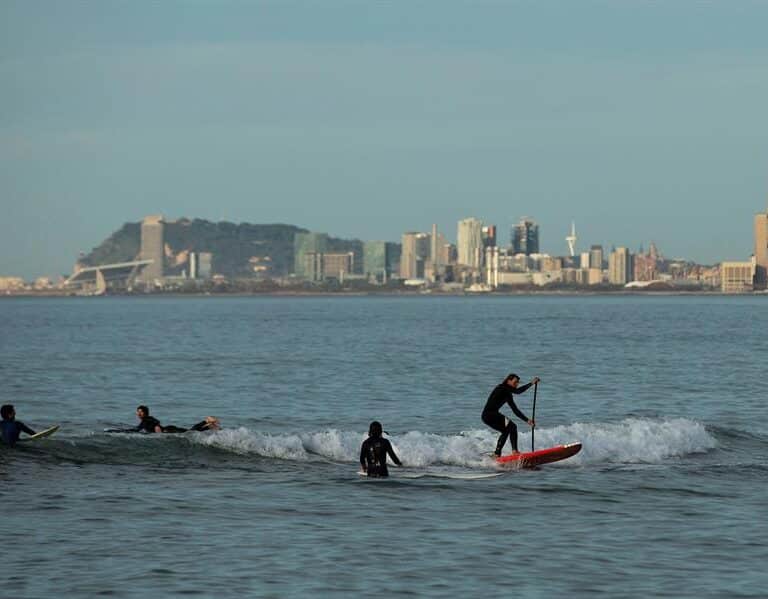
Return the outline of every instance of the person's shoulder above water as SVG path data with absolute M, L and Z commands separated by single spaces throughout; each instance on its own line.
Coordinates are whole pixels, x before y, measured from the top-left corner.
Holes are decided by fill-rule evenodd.
M 9 403 L 0 407 L 0 417 L 3 419 L 0 422 L 0 441 L 9 446 L 13 447 L 19 439 L 21 431 L 29 435 L 34 435 L 35 431 L 23 423 L 15 419 L 16 414 L 14 406 Z

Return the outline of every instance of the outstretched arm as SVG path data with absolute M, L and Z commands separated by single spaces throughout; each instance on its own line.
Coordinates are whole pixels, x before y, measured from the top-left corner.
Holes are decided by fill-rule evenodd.
M 33 435 L 37 433 L 36 432 L 21 422 L 18 423 L 22 432 L 24 432 L 29 435 Z
M 363 472 L 367 472 L 367 466 L 365 458 L 365 444 L 364 442 L 361 446 L 360 455 L 360 462 Z
M 387 452 L 390 457 L 393 461 L 393 462 L 399 466 L 403 465 L 402 464 L 398 457 L 395 453 L 392 447 L 390 442 L 387 440 Z

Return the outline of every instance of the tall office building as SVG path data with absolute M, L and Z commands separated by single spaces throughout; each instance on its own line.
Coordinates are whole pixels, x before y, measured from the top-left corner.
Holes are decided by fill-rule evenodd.
M 618 247 L 609 255 L 609 282 L 614 285 L 625 285 L 632 280 L 633 272 L 632 255 L 626 247 Z
M 526 255 L 537 254 L 540 252 L 539 239 L 539 226 L 533 220 L 523 217 L 518 224 L 513 226 L 511 232 L 511 242 L 513 253 Z
M 363 250 L 363 273 L 371 280 L 380 283 L 385 283 L 390 280 L 392 276 L 396 274 L 394 270 L 398 260 L 397 244 L 389 242 L 379 241 L 369 241 L 364 243 Z
M 458 265 L 467 266 L 477 269 L 481 268 L 482 262 L 483 243 L 482 234 L 482 221 L 476 218 L 471 217 L 458 222 L 457 240 L 458 258 Z
M 441 267 L 439 247 L 441 236 L 438 235 L 437 225 L 433 223 L 432 227 L 430 255 L 431 268 L 430 271 L 430 277 L 432 282 L 436 282 L 441 276 Z
M 760 290 L 768 289 L 768 213 L 755 214 L 754 225 L 754 230 L 755 248 L 754 255 L 756 264 L 755 269 L 754 288 Z
M 153 262 L 144 269 L 141 275 L 141 280 L 148 283 L 151 283 L 158 279 L 162 279 L 164 275 L 164 219 L 162 215 L 152 215 L 144 218 L 141 225 L 141 235 L 140 260 L 152 260 Z
M 213 256 L 211 252 L 198 252 L 198 263 L 197 276 L 202 279 L 210 279 L 213 273 L 212 268 L 212 256 Z
M 400 264 L 400 277 L 404 279 L 411 279 L 424 278 L 425 272 L 425 263 L 430 257 L 429 253 L 431 244 L 430 235 L 422 232 L 407 232 L 402 235 L 402 248 Z
M 494 247 L 498 245 L 497 240 L 497 230 L 495 225 L 482 226 L 481 231 L 483 248 Z
M 307 263 L 305 256 L 310 253 L 321 254 L 326 252 L 328 244 L 328 235 L 325 233 L 319 233 L 309 232 L 307 233 L 296 233 L 294 237 L 294 273 L 301 278 L 311 278 L 314 272 L 307 272 Z
M 601 245 L 593 245 L 590 247 L 589 258 L 589 268 L 594 269 L 602 269 L 603 265 L 603 249 Z
M 188 277 L 191 279 L 198 279 L 198 270 L 199 260 L 197 252 L 189 252 L 189 270 Z

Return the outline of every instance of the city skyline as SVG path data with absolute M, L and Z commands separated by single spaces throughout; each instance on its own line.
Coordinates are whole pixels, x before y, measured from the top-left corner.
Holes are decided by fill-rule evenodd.
M 541 252 L 566 255 L 565 237 L 575 220 L 581 249 L 593 243 L 634 248 L 654 240 L 668 255 L 706 264 L 747 258 L 753 251 L 751 219 L 768 208 L 768 122 L 763 117 L 768 98 L 768 43 L 761 24 L 768 20 L 768 5 L 752 3 L 706 5 L 688 0 L 670 5 L 632 3 L 464 4 L 451 1 L 360 6 L 331 0 L 323 5 L 277 3 L 100 3 L 96 5 L 10 2 L 0 4 L 0 72 L 6 92 L 0 118 L 0 203 L 0 274 L 30 277 L 68 273 L 80 251 L 89 251 L 122 224 L 156 213 L 236 222 L 286 223 L 343 238 L 398 241 L 404 231 L 437 228 L 453 238 L 457 221 L 472 215 L 497 226 L 504 236 L 522 215 L 533 215 L 541 228 Z

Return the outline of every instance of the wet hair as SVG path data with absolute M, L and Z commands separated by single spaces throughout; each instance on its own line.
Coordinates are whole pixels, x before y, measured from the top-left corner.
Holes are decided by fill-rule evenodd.
M 506 384 L 509 380 L 514 379 L 520 380 L 520 378 L 517 374 L 513 373 L 511 373 L 507 375 L 507 377 L 503 380 L 504 384 Z
M 381 423 L 377 421 L 372 421 L 369 427 L 369 437 L 381 437 L 383 432 L 383 428 Z
M 0 416 L 4 419 L 8 419 L 12 416 L 15 411 L 14 406 L 10 404 L 5 404 L 0 407 Z
M 149 416 L 150 412 L 148 407 L 144 405 L 140 405 L 137 407 L 137 411 L 140 410 L 144 412 L 145 416 Z

